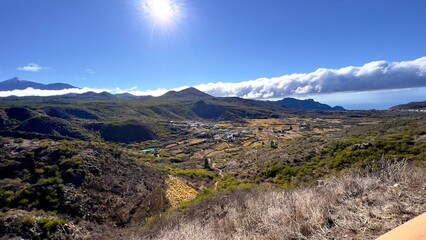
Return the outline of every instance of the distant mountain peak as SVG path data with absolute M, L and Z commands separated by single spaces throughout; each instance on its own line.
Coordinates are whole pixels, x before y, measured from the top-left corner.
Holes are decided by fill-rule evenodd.
M 201 91 L 193 87 L 189 87 L 180 91 L 173 91 L 175 90 L 170 91 L 159 97 L 159 98 L 168 99 L 181 99 L 179 100 L 185 99 L 204 98 L 212 98 L 212 96 Z
M 77 88 L 77 87 L 67 84 L 63 83 L 59 83 L 45 84 L 29 81 L 23 79 L 18 77 L 14 77 L 14 78 L 0 82 L 0 91 L 4 91 L 23 90 L 29 88 L 45 90 L 61 90 L 66 89 Z
M 4 81 L 5 82 L 21 82 L 26 81 L 24 79 L 17 77 L 13 77 L 15 78 L 12 78 L 8 80 Z
M 212 96 L 201 91 L 193 87 L 189 87 L 189 88 L 184 89 L 178 92 L 183 93 L 190 94 L 198 96 L 207 97 L 212 97 Z
M 187 88 L 186 88 L 180 91 L 180 92 L 184 92 L 187 91 L 185 92 L 189 91 L 202 92 L 200 91 L 194 87 L 189 87 Z

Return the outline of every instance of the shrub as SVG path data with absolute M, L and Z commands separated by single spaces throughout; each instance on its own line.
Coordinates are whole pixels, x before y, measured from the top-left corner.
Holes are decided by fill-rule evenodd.
M 140 236 L 144 239 L 339 239 L 343 238 L 354 239 L 375 239 L 380 235 L 401 224 L 402 219 L 407 220 L 426 211 L 425 200 L 419 198 L 418 187 L 425 187 L 426 175 L 423 169 L 419 169 L 409 165 L 405 162 L 380 161 L 373 167 L 374 171 L 358 172 L 323 181 L 320 185 L 302 189 L 269 191 L 261 192 L 257 190 L 245 191 L 236 191 L 206 199 L 197 204 L 189 205 L 187 209 L 172 214 L 134 237 Z
M 43 229 L 49 232 L 57 230 L 57 228 L 65 223 L 65 221 L 60 219 L 59 219 L 41 218 L 38 222 L 38 223 L 41 227 Z
M 212 172 L 205 169 L 186 169 L 174 168 L 167 166 L 161 166 L 161 168 L 162 168 L 168 172 L 173 175 L 183 175 L 191 178 L 200 177 L 204 178 L 208 178 L 212 179 L 216 177 L 216 175 Z

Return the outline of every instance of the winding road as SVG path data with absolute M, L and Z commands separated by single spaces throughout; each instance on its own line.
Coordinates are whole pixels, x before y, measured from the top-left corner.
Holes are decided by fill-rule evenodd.
M 215 171 L 218 171 L 218 176 L 219 174 L 220 178 L 223 178 L 224 177 L 221 169 L 219 169 L 215 167 L 216 165 L 216 163 L 212 162 L 210 158 L 208 158 L 208 162 L 210 167 L 211 165 L 211 169 Z M 216 181 L 214 185 L 216 187 L 214 188 L 216 191 L 219 181 Z

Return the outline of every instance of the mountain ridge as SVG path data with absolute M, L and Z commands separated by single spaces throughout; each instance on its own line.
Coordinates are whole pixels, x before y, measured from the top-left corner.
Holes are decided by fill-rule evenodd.
M 338 111 L 342 111 L 347 110 L 340 106 L 338 106 L 332 107 L 326 104 L 321 103 L 316 101 L 312 99 L 298 100 L 300 99 L 290 98 L 283 98 L 282 100 L 274 101 L 269 101 L 269 103 L 275 105 L 284 107 L 289 108 L 305 110 L 319 110 Z
M 73 89 L 78 89 L 80 88 L 64 83 L 57 83 L 45 84 L 29 81 L 16 77 L 0 82 L 0 91 L 4 91 L 23 90 L 29 88 L 44 90 L 54 90 Z
M 397 105 L 390 108 L 389 110 L 426 110 L 426 101 L 422 101 L 418 102 L 412 102 L 404 104 Z
M 220 97 L 218 98 L 201 91 L 194 87 L 189 87 L 179 91 L 171 90 L 162 95 L 157 97 L 149 96 L 137 96 L 130 93 L 125 93 L 115 94 L 104 91 L 105 92 L 98 93 L 91 91 L 83 93 L 71 93 L 48 97 L 47 98 L 58 100 L 63 99 L 90 100 L 120 100 L 124 101 L 141 100 L 156 100 L 163 101 L 161 100 L 174 101 L 194 101 L 220 99 L 230 102 L 238 101 L 241 102 L 245 102 L 249 99 L 238 98 Z M 265 101 L 263 105 L 277 106 L 294 109 L 305 110 L 319 110 L 342 111 L 346 110 L 343 107 L 339 106 L 332 107 L 326 104 L 317 102 L 312 99 L 301 100 L 293 98 L 285 98 L 278 101 Z M 30 87 L 35 89 L 50 90 L 59 90 L 71 88 L 78 88 L 69 84 L 61 83 L 44 84 L 25 80 L 17 77 L 1 82 L 0 83 L 0 91 L 9 91 L 19 89 L 25 89 Z M 255 99 L 254 102 L 247 104 L 252 105 L 258 105 Z M 11 99 L 17 98 L 14 96 L 10 96 Z M 204 105 L 202 104 L 197 107 L 198 110 L 201 105 Z
M 166 93 L 156 98 L 159 99 L 167 99 L 169 100 L 174 99 L 178 100 L 187 99 L 191 99 L 191 100 L 195 99 L 199 99 L 214 98 L 214 97 L 197 89 L 193 87 L 189 87 L 179 91 L 174 91 L 174 90 L 166 92 Z

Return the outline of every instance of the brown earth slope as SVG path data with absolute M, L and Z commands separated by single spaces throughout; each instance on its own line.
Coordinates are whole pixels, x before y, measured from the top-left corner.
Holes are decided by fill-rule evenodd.
M 167 175 L 144 165 L 127 159 L 120 150 L 99 143 L 90 143 L 75 141 L 71 142 L 67 141 L 58 142 L 49 140 L 37 140 L 1 139 L 0 148 L 0 204 L 2 212 L 0 219 L 0 236 L 6 234 L 20 236 L 26 238 L 39 239 L 35 236 L 43 236 L 34 231 L 35 227 L 41 224 L 36 216 L 60 218 L 68 228 L 55 229 L 62 232 L 58 236 L 78 238 L 83 236 L 87 237 L 113 227 L 125 227 L 144 222 L 147 217 L 163 211 L 170 206 L 165 196 Z M 77 226 L 73 228 L 66 224 L 73 224 Z M 31 222 L 23 217 L 31 217 Z
M 176 213 L 143 232 L 131 234 L 132 239 L 363 239 L 373 239 L 416 216 L 426 211 L 426 175 L 424 169 L 413 167 L 404 162 L 392 164 L 383 164 L 380 170 L 376 169 L 371 173 L 355 173 L 321 182 L 318 186 L 293 190 L 259 191 L 237 191 L 232 193 L 224 194 L 192 206 L 185 210 Z

